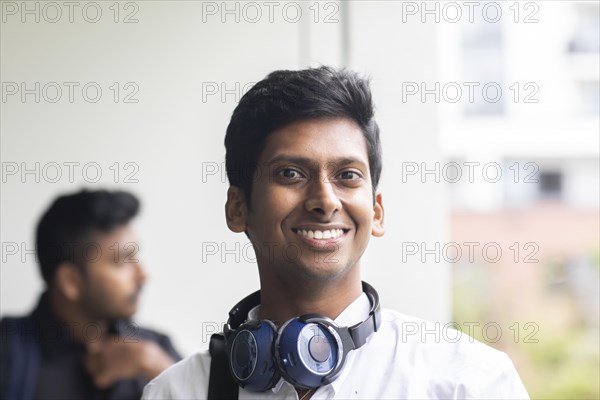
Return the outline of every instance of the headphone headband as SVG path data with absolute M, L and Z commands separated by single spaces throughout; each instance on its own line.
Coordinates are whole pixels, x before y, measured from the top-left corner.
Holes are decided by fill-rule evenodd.
M 338 326 L 332 319 L 322 315 L 311 313 L 292 318 L 277 327 L 272 321 L 265 319 L 248 320 L 248 314 L 255 307 L 261 304 L 261 291 L 257 291 L 244 298 L 230 310 L 228 320 L 223 329 L 227 347 L 228 361 L 232 377 L 242 387 L 259 392 L 267 390 L 275 385 L 280 376 L 297 387 L 314 388 L 333 381 L 340 374 L 348 353 L 364 345 L 368 337 L 380 328 L 381 323 L 379 297 L 375 289 L 362 280 L 362 289 L 367 296 L 371 305 L 368 317 L 364 320 L 351 326 Z
M 230 329 L 236 329 L 243 323 L 247 320 L 247 317 L 250 310 L 261 303 L 261 294 L 260 290 L 258 290 L 249 295 L 237 303 L 229 312 L 229 317 L 226 326 Z
M 377 292 L 371 285 L 362 280 L 362 288 L 364 293 L 368 296 L 371 306 L 368 318 L 352 326 L 347 328 L 355 348 L 361 347 L 366 341 L 369 335 L 378 330 L 381 324 L 379 296 Z M 237 303 L 229 312 L 229 317 L 224 330 L 226 333 L 236 329 L 247 320 L 248 313 L 255 307 L 261 304 L 261 291 L 257 290 Z

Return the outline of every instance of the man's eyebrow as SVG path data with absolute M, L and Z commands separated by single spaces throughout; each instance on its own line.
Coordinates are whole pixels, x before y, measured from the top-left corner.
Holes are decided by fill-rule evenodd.
M 365 165 L 364 161 L 358 158 L 350 157 L 343 157 L 332 162 L 336 164 L 334 165 L 341 166 L 345 166 L 351 164 L 358 164 Z
M 137 243 L 135 246 L 129 245 L 133 242 L 128 242 L 123 245 L 122 247 L 120 243 L 119 242 L 118 246 L 115 251 L 115 258 L 122 259 L 129 257 L 136 254 L 138 250 L 137 245 Z
M 292 163 L 309 167 L 316 165 L 316 162 L 309 158 L 300 156 L 281 154 L 283 155 L 278 155 L 272 158 L 266 162 L 267 165 L 286 162 L 288 163 Z M 363 160 L 353 157 L 343 157 L 328 161 L 326 165 L 328 166 L 333 165 L 337 167 L 341 167 L 352 164 L 360 164 L 366 166 Z
M 310 159 L 305 157 L 283 154 L 275 156 L 265 163 L 268 165 L 278 163 L 292 163 L 301 165 L 310 166 L 316 164 Z
M 138 249 L 134 248 L 130 250 L 126 250 L 121 253 L 125 256 L 129 256 L 136 253 Z M 133 246 L 128 246 L 126 247 L 130 248 Z

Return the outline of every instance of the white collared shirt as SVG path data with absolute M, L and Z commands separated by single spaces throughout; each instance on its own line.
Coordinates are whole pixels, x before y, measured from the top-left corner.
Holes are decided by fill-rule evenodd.
M 506 354 L 477 341 L 460 331 L 387 309 L 381 309 L 381 328 L 371 335 L 362 347 L 349 352 L 340 376 L 333 382 L 318 388 L 310 399 L 522 399 L 530 398 L 510 359 Z M 207 399 L 210 367 L 210 356 L 207 349 L 180 361 L 166 370 L 148 384 L 144 390 L 143 399 Z M 370 302 L 364 292 L 335 319 L 337 326 L 350 326 L 367 319 L 370 309 Z M 281 378 L 275 387 L 265 392 L 253 392 L 239 388 L 239 399 L 281 399 L 298 400 L 297 392 L 291 384 Z M 247 318 L 255 319 L 258 314 L 259 305 L 250 311 Z

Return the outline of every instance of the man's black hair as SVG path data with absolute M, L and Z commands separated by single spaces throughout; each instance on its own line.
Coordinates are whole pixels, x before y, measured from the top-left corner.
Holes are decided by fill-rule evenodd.
M 126 192 L 101 190 L 93 191 L 83 190 L 77 193 L 61 196 L 56 199 L 43 215 L 38 224 L 36 234 L 36 250 L 42 276 L 47 285 L 51 285 L 57 268 L 62 262 L 70 262 L 82 268 L 85 264 L 86 260 L 84 256 L 85 248 L 97 233 L 109 233 L 118 227 L 126 225 L 139 211 L 139 201 L 135 196 Z
M 298 71 L 280 70 L 272 72 L 264 79 L 253 86 L 241 99 L 234 111 L 227 129 L 225 138 L 227 175 L 230 185 L 242 188 L 249 206 L 253 179 L 267 136 L 281 127 L 300 120 L 327 117 L 345 117 L 354 121 L 361 129 L 366 140 L 374 202 L 382 168 L 379 128 L 374 118 L 374 109 L 368 80 L 349 70 L 323 66 Z

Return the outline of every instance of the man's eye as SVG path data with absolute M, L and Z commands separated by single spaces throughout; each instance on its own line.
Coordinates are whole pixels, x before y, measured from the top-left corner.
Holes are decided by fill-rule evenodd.
M 114 264 L 120 267 L 126 264 L 126 259 L 122 257 L 121 257 L 114 260 Z
M 302 174 L 298 171 L 294 169 L 290 168 L 286 168 L 279 171 L 279 175 L 285 178 L 290 179 L 298 179 L 302 177 Z
M 343 180 L 357 180 L 361 178 L 361 177 L 357 172 L 353 171 L 345 171 L 341 173 L 340 172 L 339 177 Z

